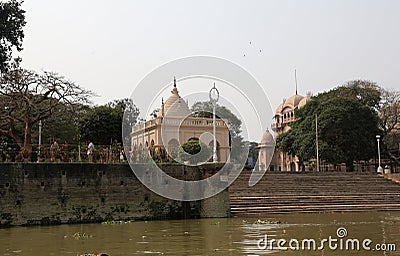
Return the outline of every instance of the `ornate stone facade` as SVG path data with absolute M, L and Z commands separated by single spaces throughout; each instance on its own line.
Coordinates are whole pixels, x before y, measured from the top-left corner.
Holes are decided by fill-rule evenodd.
M 275 132 L 275 137 L 282 133 L 289 131 L 291 125 L 296 119 L 295 115 L 295 111 L 300 108 L 304 106 L 310 99 L 312 95 L 303 96 L 297 94 L 297 93 L 286 100 L 285 100 L 277 107 L 274 118 L 275 122 L 272 126 L 272 130 Z M 274 168 L 276 166 L 278 171 L 298 171 L 302 170 L 298 157 L 283 152 L 276 150 L 271 164 Z
M 132 128 L 131 137 L 131 141 L 132 155 L 137 155 L 144 147 L 148 148 L 150 147 L 158 149 L 164 147 L 169 154 L 172 158 L 176 157 L 177 151 L 180 145 L 191 139 L 197 139 L 209 146 L 212 151 L 213 139 L 213 122 L 212 118 L 205 118 L 193 117 L 186 101 L 180 96 L 176 85 L 175 79 L 174 84 L 171 94 L 165 102 L 162 102 L 161 107 L 156 118 L 137 125 Z M 229 161 L 230 144 L 229 143 L 229 131 L 226 120 L 216 119 L 216 126 L 217 150 L 218 162 L 225 162 Z
M 275 171 L 298 171 L 302 170 L 299 160 L 296 156 L 290 155 L 275 149 L 273 155 L 271 152 L 274 146 L 274 140 L 268 129 L 263 136 L 261 141 L 259 144 L 259 163 L 258 167 L 261 171 L 269 166 L 268 170 Z M 296 120 L 295 111 L 305 105 L 309 101 L 311 97 L 310 95 L 304 96 L 296 94 L 281 103 L 276 109 L 274 117 L 274 123 L 271 128 L 274 132 L 275 138 L 280 134 L 289 131 L 291 124 Z

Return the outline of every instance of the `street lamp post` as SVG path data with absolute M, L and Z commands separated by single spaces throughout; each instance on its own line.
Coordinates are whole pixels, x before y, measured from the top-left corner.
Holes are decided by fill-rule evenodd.
M 215 86 L 215 82 L 214 85 L 211 89 L 209 93 L 209 97 L 211 102 L 213 105 L 213 161 L 214 163 L 218 162 L 217 149 L 216 130 L 216 113 L 215 115 L 216 109 L 216 105 L 219 99 L 219 92 Z
M 380 146 L 380 135 L 376 135 L 377 142 L 378 152 L 378 165 L 377 172 L 379 173 L 383 173 L 383 168 L 381 166 L 381 161 Z
M 40 160 L 41 154 L 41 144 L 42 140 L 41 142 L 42 139 L 41 134 L 42 136 L 41 132 L 42 134 L 42 122 L 43 121 L 39 120 L 39 131 L 38 146 L 38 155 L 37 162 L 41 161 Z

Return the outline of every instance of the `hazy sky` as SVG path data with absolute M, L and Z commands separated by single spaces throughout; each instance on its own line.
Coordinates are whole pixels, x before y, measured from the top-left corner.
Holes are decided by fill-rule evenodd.
M 27 24 L 25 29 L 24 50 L 21 54 L 25 68 L 56 71 L 86 88 L 94 91 L 100 96 L 94 99 L 95 104 L 102 104 L 115 99 L 128 97 L 145 75 L 161 65 L 172 60 L 193 55 L 208 55 L 224 58 L 244 67 L 261 83 L 269 97 L 274 109 L 284 99 L 295 93 L 294 69 L 297 69 L 299 89 L 299 94 L 304 95 L 309 91 L 315 94 L 320 91 L 327 90 L 352 79 L 371 79 L 386 88 L 400 89 L 399 77 L 400 65 L 400 1 L 395 0 L 357 1 L 344 0 L 306 1 L 297 0 L 289 1 L 192 1 L 188 0 L 176 1 L 120 1 L 36 0 L 24 2 L 23 7 L 26 11 Z

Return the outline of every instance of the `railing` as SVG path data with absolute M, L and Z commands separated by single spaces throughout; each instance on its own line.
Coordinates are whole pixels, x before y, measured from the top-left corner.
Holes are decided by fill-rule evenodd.
M 175 126 L 202 126 L 209 127 L 213 125 L 213 119 L 211 118 L 194 118 L 194 117 L 183 119 L 183 120 L 179 118 L 167 118 L 169 117 L 165 118 L 161 121 L 161 118 L 159 118 L 153 119 L 137 125 L 132 128 L 132 132 L 134 133 L 138 131 L 140 131 L 158 124 L 168 125 Z M 227 123 L 229 123 L 225 120 L 217 119 L 216 122 L 216 126 L 219 127 L 227 127 Z
M 65 143 L 56 145 L 54 144 L 43 144 L 39 147 L 37 144 L 32 146 L 32 151 L 30 152 L 21 150 L 21 149 L 17 144 L 3 143 L 0 147 L 0 162 L 74 162 L 85 162 L 108 163 L 126 162 L 126 157 L 123 148 L 120 144 L 112 145 L 95 145 L 93 152 L 88 152 L 86 145 L 71 144 Z

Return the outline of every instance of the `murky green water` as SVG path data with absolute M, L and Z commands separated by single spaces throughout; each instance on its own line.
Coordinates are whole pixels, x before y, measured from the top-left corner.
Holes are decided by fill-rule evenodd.
M 136 222 L 121 224 L 102 224 L 68 225 L 40 227 L 20 227 L 5 229 L 0 229 L 0 255 L 79 255 L 88 252 L 98 253 L 103 252 L 113 256 L 120 255 L 285 255 L 400 255 L 400 212 L 352 213 L 275 215 L 255 219 L 245 218 L 192 220 Z M 336 250 L 330 249 L 328 243 L 324 243 L 324 250 L 309 250 L 306 242 L 302 251 L 302 242 L 306 239 L 315 239 L 318 248 L 322 239 L 338 239 L 337 230 L 342 227 L 347 230 L 347 236 L 342 237 L 343 249 L 340 251 L 340 239 L 335 243 L 339 246 Z M 268 239 L 285 239 L 287 248 L 291 239 L 292 247 L 296 247 L 295 240 L 299 241 L 299 250 L 293 250 L 289 248 L 285 251 L 276 249 L 277 243 L 273 244 L 273 250 L 261 248 L 264 244 L 260 242 L 261 250 L 257 245 L 259 240 L 265 238 L 266 234 Z M 359 239 L 361 250 L 345 250 L 346 239 Z M 389 247 L 395 244 L 397 251 L 372 251 L 378 243 L 384 243 Z M 373 242 L 369 245 L 371 251 L 364 250 L 361 243 L 368 238 Z M 257 219 L 269 220 L 269 224 L 253 224 Z

